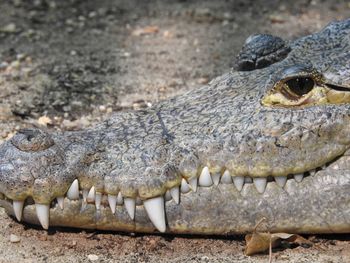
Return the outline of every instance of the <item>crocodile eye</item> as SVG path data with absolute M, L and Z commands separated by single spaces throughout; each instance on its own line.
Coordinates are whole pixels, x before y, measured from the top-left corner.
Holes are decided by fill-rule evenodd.
M 301 107 L 325 104 L 329 102 L 327 96 L 328 90 L 323 75 L 311 66 L 307 65 L 294 65 L 274 74 L 273 78 L 272 87 L 262 99 L 262 105 L 269 107 Z
M 54 141 L 49 134 L 41 130 L 37 129 L 22 129 L 11 139 L 11 143 L 17 148 L 20 150 L 25 151 L 41 151 L 46 149 L 50 147 L 54 144 Z
M 296 95 L 299 97 L 300 97 L 310 92 L 315 86 L 315 82 L 312 78 L 308 77 L 301 77 L 299 78 L 294 78 L 290 79 L 285 82 L 286 87 L 292 94 L 290 95 Z

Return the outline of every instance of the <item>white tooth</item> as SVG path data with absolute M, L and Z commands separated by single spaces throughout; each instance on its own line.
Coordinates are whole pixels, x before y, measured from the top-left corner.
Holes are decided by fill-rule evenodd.
M 278 186 L 279 185 L 282 189 L 285 185 L 287 180 L 287 176 L 278 176 L 273 178 L 275 179 L 275 180 Z
M 244 176 L 237 176 L 233 177 L 233 182 L 238 191 L 241 191 L 243 187 L 245 180 Z
M 85 189 L 82 190 L 83 200 L 85 202 L 87 202 L 87 198 L 88 196 L 89 190 Z
M 256 188 L 259 193 L 264 193 L 266 186 L 267 182 L 267 178 L 261 177 L 256 177 L 258 178 L 253 178 L 253 182 Z
M 165 194 L 165 199 L 166 201 L 170 201 L 172 198 L 171 193 L 170 195 L 170 190 L 167 190 Z
M 116 195 L 108 194 L 108 201 L 112 214 L 115 214 L 116 207 L 117 201 L 117 197 Z
M 212 175 L 212 178 L 214 185 L 217 185 L 215 186 L 219 185 L 221 174 L 220 173 L 216 173 Z
M 22 213 L 23 211 L 24 201 L 19 201 L 13 200 L 13 207 L 15 215 L 18 221 L 21 221 Z
M 179 204 L 180 202 L 180 190 L 178 186 L 174 187 L 170 189 L 170 193 L 172 197 L 176 204 Z
M 64 207 L 64 197 L 63 196 L 59 196 L 58 198 L 57 196 L 57 202 L 59 206 L 63 211 Z
M 181 193 L 187 193 L 191 190 L 190 187 L 184 178 L 182 178 L 181 185 Z
M 197 187 L 198 183 L 197 177 L 195 177 L 189 180 L 189 184 L 192 190 L 192 191 L 196 192 L 197 191 Z
M 102 197 L 102 193 L 98 192 L 96 192 L 95 195 L 95 205 L 97 210 L 100 210 L 101 203 Z
M 84 210 L 86 208 L 88 195 L 89 191 L 90 190 L 84 189 L 82 191 L 83 198 L 82 202 L 82 206 L 81 209 Z
M 221 179 L 221 183 L 226 184 L 232 184 L 232 178 L 228 170 L 226 170 L 222 176 Z
M 119 192 L 117 198 L 117 205 L 123 205 L 124 201 L 123 203 L 123 198 L 121 192 Z
M 143 203 L 146 211 L 151 221 L 156 228 L 161 232 L 165 232 L 166 230 L 165 216 L 164 203 L 164 198 L 161 196 L 153 198 L 144 201 Z
M 204 167 L 202 170 L 201 174 L 199 178 L 199 185 L 205 187 L 209 187 L 213 185 L 213 183 L 208 167 Z
M 95 190 L 94 186 L 92 186 L 88 194 L 87 199 L 88 202 L 95 202 Z
M 328 166 L 324 165 L 320 168 L 322 169 L 326 169 L 327 167 Z
M 253 181 L 254 180 L 250 177 L 246 176 L 244 178 L 244 182 L 247 183 L 252 183 Z
M 134 220 L 135 214 L 135 208 L 136 204 L 135 199 L 131 198 L 124 198 L 124 201 L 125 207 L 131 219 Z
M 303 180 L 304 174 L 302 173 L 298 174 L 295 174 L 294 177 L 295 181 L 299 183 Z
M 312 170 L 308 173 L 310 173 L 310 175 L 315 175 L 316 171 L 316 169 Z
M 37 216 L 39 221 L 41 224 L 43 228 L 47 230 L 49 226 L 49 205 L 43 204 L 35 204 Z
M 66 196 L 67 194 L 67 198 L 71 200 L 78 200 L 79 198 L 79 183 L 77 179 L 75 179 L 68 190 Z

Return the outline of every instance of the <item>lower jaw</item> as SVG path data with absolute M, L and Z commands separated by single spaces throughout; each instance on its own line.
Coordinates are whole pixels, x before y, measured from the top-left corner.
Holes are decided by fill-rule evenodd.
M 267 219 L 259 226 L 258 231 L 298 233 L 350 233 L 350 175 L 347 171 L 337 170 L 328 175 L 326 170 L 319 172 L 314 176 L 309 176 L 300 183 L 289 179 L 283 190 L 273 182 L 268 184 L 264 194 L 259 194 L 254 188 L 254 184 L 246 184 L 240 193 L 233 185 L 226 185 L 222 184 L 211 188 L 199 187 L 197 191 L 181 195 L 181 204 L 176 204 L 172 201 L 166 203 L 167 233 L 186 234 L 220 235 L 241 234 L 254 231 L 255 226 L 263 217 Z M 57 226 L 130 232 L 137 232 L 150 233 L 157 232 L 149 219 L 143 206 L 137 206 L 134 220 L 130 219 L 124 207 L 117 205 L 116 214 L 112 214 L 109 207 L 101 207 L 98 212 L 93 204 L 88 204 L 85 209 L 81 210 L 81 201 L 71 201 L 66 198 L 63 210 L 57 206 L 50 208 L 50 227 Z M 25 205 L 22 220 L 28 223 L 40 225 L 34 205 Z M 0 200 L 0 206 L 4 207 L 8 214 L 13 215 L 12 204 L 5 200 Z

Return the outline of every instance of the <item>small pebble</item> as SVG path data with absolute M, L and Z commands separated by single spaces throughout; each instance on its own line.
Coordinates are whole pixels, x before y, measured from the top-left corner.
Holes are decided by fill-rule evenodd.
M 16 236 L 18 235 L 11 234 L 10 237 L 10 242 L 12 243 L 16 243 L 20 242 L 20 237 Z
M 1 28 L 0 29 L 1 32 L 10 33 L 15 33 L 17 29 L 16 24 L 12 23 L 10 23 L 6 25 Z
M 94 11 L 93 11 L 89 13 L 88 16 L 89 18 L 93 18 L 96 17 L 97 13 Z
M 8 62 L 4 61 L 5 62 L 1 62 L 0 65 L 0 71 L 1 69 L 5 69 L 9 66 Z
M 201 258 L 201 262 L 209 262 L 209 257 L 205 256 L 202 256 Z
M 20 61 L 16 60 L 14 61 L 10 63 L 12 64 L 10 64 L 12 68 L 19 69 L 20 65 Z
M 202 77 L 200 78 L 196 81 L 200 84 L 207 84 L 209 82 L 209 78 L 205 77 Z
M 96 255 L 94 254 L 89 254 L 88 257 L 89 260 L 92 261 L 96 261 L 100 258 Z
M 23 61 L 26 57 L 26 55 L 27 54 L 21 53 L 16 55 L 16 59 L 19 61 Z

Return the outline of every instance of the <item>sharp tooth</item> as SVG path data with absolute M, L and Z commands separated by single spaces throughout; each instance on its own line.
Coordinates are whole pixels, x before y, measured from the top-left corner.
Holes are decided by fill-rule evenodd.
M 245 180 L 244 176 L 237 176 L 233 177 L 233 182 L 238 191 L 241 191 L 243 187 Z
M 116 195 L 108 194 L 108 201 L 112 214 L 115 214 L 117 200 L 117 196 Z
M 131 219 L 134 220 L 135 214 L 135 208 L 136 204 L 135 199 L 131 198 L 124 198 L 124 201 L 125 207 Z
M 196 192 L 197 191 L 197 187 L 198 183 L 197 177 L 195 177 L 189 180 L 189 184 L 192 190 L 192 191 Z
M 64 207 L 64 197 L 63 196 L 59 196 L 58 198 L 57 196 L 57 202 L 59 206 L 63 211 Z
M 170 201 L 172 198 L 171 193 L 170 195 L 170 190 L 167 190 L 165 194 L 165 199 L 166 201 Z
M 67 192 L 67 198 L 69 198 L 71 200 L 78 200 L 79 198 L 79 183 L 77 179 L 75 179 L 71 185 Z
M 84 189 L 82 191 L 83 198 L 82 202 L 82 206 L 81 208 L 82 210 L 86 208 L 88 195 L 89 191 L 90 190 Z
M 97 210 L 100 210 L 101 203 L 102 197 L 102 193 L 98 192 L 96 192 L 95 197 L 95 205 Z
M 228 170 L 226 170 L 222 176 L 221 179 L 221 183 L 226 184 L 232 184 L 232 178 Z
M 161 232 L 165 232 L 166 230 L 165 216 L 164 203 L 164 198 L 161 196 L 146 200 L 143 203 L 146 211 L 151 221 L 156 228 Z
M 121 192 L 119 192 L 117 198 L 117 205 L 123 205 L 124 202 L 123 199 Z
M 176 204 L 179 204 L 180 202 L 180 190 L 178 186 L 174 187 L 170 189 L 170 193 L 172 197 Z
M 199 185 L 205 187 L 209 187 L 213 185 L 213 183 L 208 167 L 204 167 L 199 178 Z
M 215 186 L 219 185 L 221 174 L 220 173 L 216 173 L 212 175 L 212 179 L 214 183 L 214 185 L 217 185 Z
M 13 207 L 15 215 L 18 221 L 21 221 L 22 213 L 23 211 L 24 201 L 19 201 L 13 200 Z
M 89 191 L 90 190 L 84 189 L 82 190 L 83 200 L 86 204 L 87 200 L 87 199 Z
M 256 177 L 258 178 L 253 178 L 253 182 L 256 188 L 259 193 L 264 193 L 266 186 L 267 182 L 267 178 L 261 177 Z
M 308 173 L 310 173 L 310 175 L 315 175 L 316 171 L 316 169 L 312 170 Z
M 92 186 L 88 194 L 87 198 L 87 202 L 95 202 L 95 190 L 94 186 Z
M 299 183 L 303 180 L 304 174 L 302 173 L 298 174 L 295 174 L 294 177 L 295 181 L 297 181 Z
M 35 204 L 37 216 L 39 221 L 41 224 L 43 228 L 47 230 L 49 226 L 49 205 L 43 204 Z
M 278 176 L 273 178 L 275 179 L 275 180 L 278 186 L 279 185 L 282 189 L 285 185 L 287 180 L 287 176 Z
M 191 190 L 190 187 L 184 178 L 182 178 L 181 185 L 181 193 L 187 193 Z

